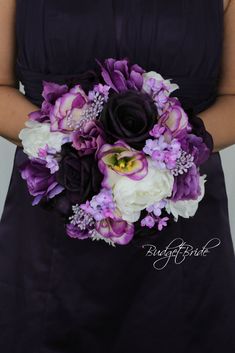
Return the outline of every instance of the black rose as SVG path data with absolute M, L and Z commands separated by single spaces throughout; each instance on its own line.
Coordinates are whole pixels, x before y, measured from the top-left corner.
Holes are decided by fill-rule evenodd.
M 158 112 L 157 114 L 157 109 L 151 97 L 147 94 L 132 90 L 129 90 L 125 92 L 116 94 L 116 93 L 111 96 L 104 108 L 100 119 L 103 123 L 105 132 L 107 136 L 107 142 L 113 143 L 119 139 L 124 140 L 127 144 L 136 149 L 141 149 L 145 146 L 145 141 L 149 136 L 149 132 L 157 122 Z
M 59 165 L 59 170 L 56 175 L 58 183 L 65 187 L 63 194 L 57 196 L 55 208 L 63 214 L 68 214 L 71 210 L 71 206 L 78 203 L 79 204 L 83 203 L 99 192 L 101 187 L 101 183 L 103 179 L 103 174 L 99 170 L 97 163 L 94 158 L 94 154 L 86 155 L 80 157 L 75 149 L 69 144 L 62 145 L 62 153 L 61 151 L 62 158 Z

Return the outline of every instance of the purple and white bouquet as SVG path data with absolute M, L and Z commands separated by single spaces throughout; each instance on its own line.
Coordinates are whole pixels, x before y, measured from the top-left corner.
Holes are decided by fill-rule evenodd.
M 60 212 L 64 219 L 68 236 L 79 239 L 103 240 L 112 245 L 118 244 L 123 245 L 128 244 L 135 235 L 135 226 L 138 222 L 141 227 L 155 228 L 157 232 L 162 230 L 170 220 L 177 221 L 179 216 L 186 218 L 194 216 L 205 192 L 206 175 L 200 175 L 200 165 L 208 159 L 212 151 L 203 136 L 202 127 L 198 125 L 202 133 L 195 134 L 189 116 L 182 107 L 178 98 L 170 96 L 172 92 L 180 87 L 169 80 L 165 80 L 159 73 L 153 71 L 147 72 L 138 65 L 132 65 L 127 59 L 119 60 L 109 58 L 102 63 L 98 62 L 100 73 L 99 80 L 86 92 L 80 83 L 70 87 L 66 84 L 61 85 L 51 82 L 43 81 L 43 101 L 40 110 L 30 113 L 24 129 L 19 134 L 27 159 L 20 167 L 22 178 L 26 180 L 29 192 L 33 197 L 33 205 L 47 205 Z

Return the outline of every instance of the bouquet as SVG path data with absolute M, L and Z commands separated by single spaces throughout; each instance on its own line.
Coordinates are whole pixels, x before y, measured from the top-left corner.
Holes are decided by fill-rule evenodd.
M 172 220 L 177 222 L 179 217 L 193 217 L 205 192 L 206 174 L 200 176 L 200 167 L 209 157 L 212 151 L 213 140 L 200 118 L 186 112 L 177 97 L 171 95 L 179 86 L 164 78 L 158 73 L 153 71 L 147 72 L 137 64 L 131 64 L 128 59 L 118 60 L 109 57 L 101 64 L 98 60 L 99 78 L 89 89 L 84 89 L 84 84 L 78 83 L 71 86 L 43 81 L 43 102 L 39 110 L 29 114 L 26 126 L 19 134 L 27 159 L 20 167 L 21 177 L 26 180 L 29 192 L 33 197 L 32 205 L 48 206 L 53 210 L 59 211 L 64 220 L 67 235 L 72 238 L 81 239 L 103 240 L 112 246 L 116 244 L 123 245 L 130 243 L 135 234 L 135 227 L 137 223 L 142 227 L 155 229 L 158 233 Z

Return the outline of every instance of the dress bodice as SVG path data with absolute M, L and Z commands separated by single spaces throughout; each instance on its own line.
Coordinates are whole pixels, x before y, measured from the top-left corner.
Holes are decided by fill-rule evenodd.
M 17 0 L 17 41 L 18 45 L 17 70 L 19 78 L 25 87 L 26 96 L 38 105 L 41 100 L 42 80 L 62 82 L 68 77 L 79 74 L 89 69 L 93 69 L 96 65 L 95 58 L 102 60 L 108 57 L 122 58 L 126 57 L 142 66 L 147 70 L 156 70 L 166 78 L 172 78 L 181 88 L 174 93 L 181 98 L 183 103 L 194 106 L 196 111 L 202 111 L 215 100 L 220 68 L 223 32 L 223 0 L 97 0 L 80 1 L 76 0 L 38 0 L 34 2 L 27 0 Z

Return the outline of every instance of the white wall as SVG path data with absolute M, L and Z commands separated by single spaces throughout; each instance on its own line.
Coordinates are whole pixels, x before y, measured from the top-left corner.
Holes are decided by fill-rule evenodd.
M 223 165 L 226 181 L 227 192 L 229 200 L 230 223 L 233 237 L 234 244 L 235 246 L 235 162 L 235 145 L 221 151 Z M 1 215 L 10 177 L 12 167 L 14 151 L 15 149 L 14 145 L 9 143 L 5 139 L 0 138 L 0 215 Z

